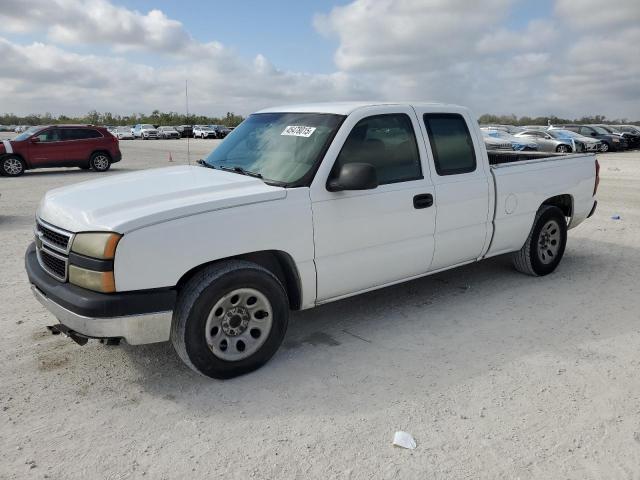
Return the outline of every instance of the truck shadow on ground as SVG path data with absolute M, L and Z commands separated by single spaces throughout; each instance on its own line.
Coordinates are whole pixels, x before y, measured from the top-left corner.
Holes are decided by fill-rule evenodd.
M 273 396 L 284 397 L 289 407 L 294 408 L 294 398 L 317 398 L 316 409 L 324 409 L 322 400 L 328 392 L 337 389 L 349 391 L 359 385 L 338 408 L 355 409 L 363 391 L 378 391 L 384 399 L 390 384 L 394 392 L 409 382 L 425 386 L 464 381 L 518 358 L 546 351 L 557 351 L 584 341 L 596 340 L 638 329 L 628 317 L 608 317 L 606 302 L 600 302 L 601 310 L 590 307 L 626 282 L 633 289 L 630 271 L 623 268 L 625 259 L 637 258 L 639 252 L 633 248 L 591 240 L 581 239 L 570 243 L 562 264 L 554 274 L 540 278 L 528 277 L 513 270 L 508 257 L 500 257 L 354 297 L 292 315 L 287 335 L 282 347 L 269 363 L 254 373 L 223 382 L 209 379 L 194 373 L 181 363 L 169 343 L 123 348 L 131 363 L 137 369 L 141 389 L 199 410 L 224 393 L 224 401 L 239 405 Z

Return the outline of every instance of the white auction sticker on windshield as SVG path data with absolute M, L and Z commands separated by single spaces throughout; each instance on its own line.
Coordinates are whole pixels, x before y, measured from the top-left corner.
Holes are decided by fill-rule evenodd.
M 316 129 L 316 127 L 298 126 L 287 126 L 280 135 L 288 136 L 292 136 L 303 137 L 307 138 L 311 136 Z

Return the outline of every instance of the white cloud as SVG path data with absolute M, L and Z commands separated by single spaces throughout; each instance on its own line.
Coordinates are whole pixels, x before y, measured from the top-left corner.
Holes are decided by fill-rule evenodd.
M 155 109 L 183 111 L 185 79 L 189 79 L 190 105 L 193 112 L 219 114 L 230 111 L 246 114 L 254 110 L 278 103 L 317 101 L 328 98 L 343 99 L 360 98 L 368 95 L 349 75 L 342 73 L 316 75 L 280 71 L 259 54 L 252 62 L 244 62 L 225 49 L 210 49 L 208 58 L 160 67 L 153 67 L 129 61 L 121 57 L 109 57 L 71 53 L 58 47 L 38 43 L 22 46 L 0 37 L 0 57 L 3 66 L 0 76 L 2 99 L 0 103 L 3 111 L 77 113 L 95 109 L 120 113 L 128 113 Z
M 347 72 L 368 77 L 385 98 L 410 98 L 418 100 L 439 100 L 469 105 L 477 112 L 580 115 L 604 113 L 612 117 L 639 117 L 640 83 L 637 79 L 640 59 L 635 53 L 640 32 L 640 6 L 637 0 L 619 0 L 604 8 L 601 0 L 558 0 L 545 19 L 533 19 L 523 28 L 507 28 L 507 20 L 517 3 L 506 0 L 471 2 L 460 0 L 355 0 L 350 4 L 334 8 L 330 13 L 315 17 L 315 27 L 324 35 L 337 37 L 340 43 L 335 55 L 336 65 Z
M 555 114 L 573 116 L 600 113 L 613 117 L 637 118 L 640 113 L 640 61 L 635 51 L 640 41 L 640 8 L 636 0 L 620 0 L 604 10 L 599 0 L 583 0 L 577 9 L 573 0 L 558 0 L 546 18 L 535 18 L 520 28 L 513 27 L 512 15 L 520 0 L 489 0 L 481 2 L 462 0 L 356 0 L 313 18 L 316 30 L 339 41 L 335 54 L 336 72 L 324 74 L 311 74 L 282 70 L 258 52 L 253 59 L 242 59 L 232 50 L 217 42 L 202 43 L 194 39 L 183 25 L 156 9 L 145 14 L 114 5 L 106 0 L 3 0 L 0 18 L 4 32 L 28 32 L 42 41 L 26 45 L 0 37 L 0 104 L 3 111 L 77 113 L 93 108 L 117 112 L 183 109 L 184 80 L 189 80 L 192 111 L 215 114 L 231 111 L 244 114 L 261 107 L 280 103 L 358 99 L 427 100 L 465 104 L 479 113 Z M 74 53 L 93 44 L 111 47 L 111 53 L 100 56 Z M 156 53 L 153 67 L 129 52 L 136 49 Z
M 77 44 L 91 44 L 100 43 L 122 48 L 148 49 L 166 52 L 179 52 L 189 47 L 193 40 L 180 22 L 169 18 L 160 10 L 152 10 L 144 15 L 138 12 L 114 5 L 106 0 L 28 0 L 3 0 L 0 12 L 3 28 L 9 31 L 28 32 L 44 29 L 52 41 L 70 45 Z

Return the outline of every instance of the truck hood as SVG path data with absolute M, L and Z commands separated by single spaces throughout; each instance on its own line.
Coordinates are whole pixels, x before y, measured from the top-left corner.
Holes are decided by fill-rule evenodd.
M 123 234 L 149 225 L 204 212 L 281 199 L 287 196 L 284 188 L 267 185 L 259 179 L 238 174 L 196 166 L 176 166 L 115 175 L 102 179 L 85 182 L 52 190 L 46 193 L 40 204 L 37 214 L 39 218 L 53 225 L 73 232 L 90 231 L 114 231 Z

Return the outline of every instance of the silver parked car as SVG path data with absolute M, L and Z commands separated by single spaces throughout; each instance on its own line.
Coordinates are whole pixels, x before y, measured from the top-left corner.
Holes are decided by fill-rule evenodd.
M 585 136 L 568 129 L 559 127 L 551 127 L 546 131 L 557 138 L 568 138 L 572 140 L 575 147 L 572 151 L 581 152 L 596 152 L 600 151 L 603 144 L 603 142 L 595 138 Z
M 488 136 L 505 141 L 510 142 L 511 146 L 514 151 L 538 151 L 538 146 L 534 140 L 522 137 L 517 137 L 503 130 L 499 130 L 490 128 L 481 128 L 484 137 Z
M 544 131 L 535 129 L 530 129 L 515 134 L 514 136 L 518 138 L 524 138 L 533 140 L 537 144 L 540 151 L 564 153 L 572 152 L 574 147 L 573 143 L 569 137 L 564 138 L 553 135 L 548 131 Z
M 115 128 L 112 134 L 118 138 L 118 140 L 132 140 L 135 138 L 131 131 L 131 127 L 125 126 L 120 126 Z
M 160 126 L 158 129 L 158 137 L 164 139 L 180 139 L 181 135 L 174 127 L 170 126 Z
M 498 150 L 503 151 L 513 151 L 513 149 L 510 141 L 501 139 L 497 137 L 491 136 L 488 132 L 484 131 L 482 133 L 485 146 L 488 151 L 494 151 Z

